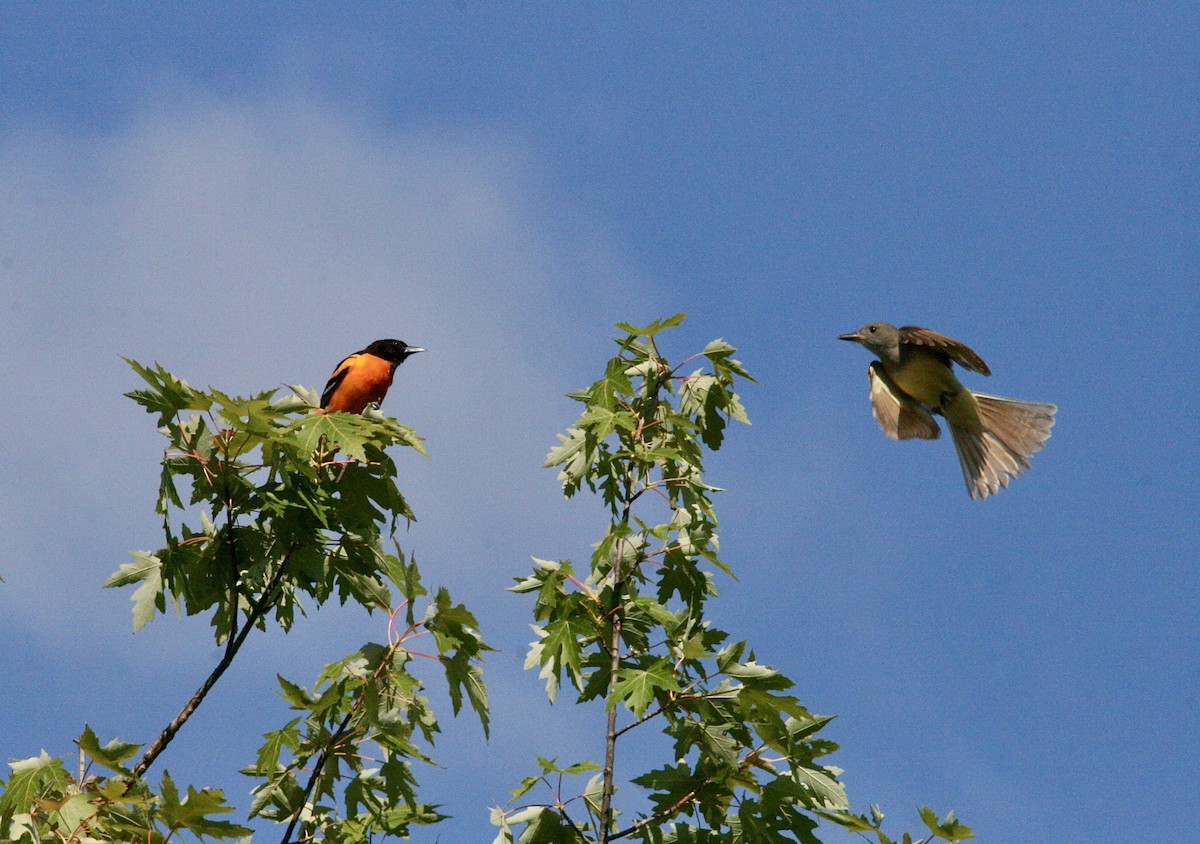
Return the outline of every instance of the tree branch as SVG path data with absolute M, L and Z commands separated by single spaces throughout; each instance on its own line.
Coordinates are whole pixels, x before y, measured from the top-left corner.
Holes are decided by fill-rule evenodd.
M 141 758 L 133 769 L 134 776 L 140 778 L 167 746 L 179 730 L 187 721 L 231 663 L 250 632 L 258 621 L 270 608 L 291 556 L 290 551 L 280 563 L 279 567 L 258 601 L 253 604 L 247 615 L 245 624 L 235 640 L 231 637 L 222 658 L 214 669 L 171 722 L 160 733 L 148 747 Z M 232 597 L 237 600 L 236 594 Z
M 612 798 L 614 790 L 615 749 L 617 737 L 617 705 L 608 706 L 605 739 L 605 763 L 603 771 L 601 806 L 598 828 L 598 844 L 605 844 L 609 839 L 609 830 L 612 820 Z M 610 614 L 609 661 L 609 685 L 615 683 L 621 660 L 621 634 L 623 618 L 623 594 L 625 574 L 621 566 L 621 552 L 618 547 L 615 562 L 612 602 Z M 628 526 L 632 505 L 635 497 L 632 493 L 632 478 L 627 474 L 624 480 L 625 492 L 622 515 L 622 523 Z
M 617 736 L 617 705 L 608 706 L 605 740 L 605 763 L 603 771 L 602 799 L 598 830 L 598 844 L 606 844 L 611 823 L 611 802 L 612 798 L 615 761 L 615 748 Z M 623 578 L 614 581 L 613 605 L 610 618 L 609 679 L 610 684 L 615 681 L 620 665 L 620 644 L 623 615 L 621 611 L 621 596 L 624 581 Z

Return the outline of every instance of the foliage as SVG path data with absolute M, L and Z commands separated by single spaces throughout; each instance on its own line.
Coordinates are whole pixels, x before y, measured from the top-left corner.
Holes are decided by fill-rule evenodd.
M 606 724 L 605 764 L 582 762 L 566 766 L 539 757 L 540 770 L 512 791 L 514 804 L 540 784 L 551 794 L 551 801 L 492 810 L 498 842 L 605 842 L 631 837 L 645 842 L 815 842 L 820 817 L 853 828 L 860 820 L 851 814 L 838 769 L 822 761 L 837 745 L 817 735 L 832 718 L 810 712 L 789 692 L 794 683 L 706 617 L 706 602 L 716 595 L 715 574 L 733 572 L 720 557 L 713 494 L 720 490 L 704 481 L 703 457 L 721 446 L 729 421 L 749 422 L 735 387 L 739 379 L 752 380 L 727 342 L 717 340 L 674 367 L 657 350 L 658 334 L 682 321 L 682 314 L 645 326 L 617 325 L 625 333 L 599 381 L 569 396 L 584 405 L 581 416 L 548 454 L 545 465 L 557 468 L 567 498 L 586 487 L 598 495 L 609 515 L 608 530 L 595 546 L 586 572 L 578 575 L 572 562 L 535 559 L 533 571 L 511 589 L 533 595 L 537 639 L 530 646 L 526 667 L 538 669 L 552 701 L 566 677 L 579 703 L 603 700 Z M 645 791 L 650 808 L 621 823 L 614 805 L 617 748 L 656 724 L 671 748 L 671 762 L 623 779 Z M 936 836 L 955 841 L 971 834 L 951 818 L 931 829 Z M 563 778 L 597 771 L 574 797 L 564 796 Z M 684 374 L 683 370 L 698 358 L 704 365 Z M 879 830 L 863 819 L 861 829 Z
M 396 482 L 395 445 L 425 453 L 415 432 L 372 408 L 360 415 L 317 413 L 315 392 L 297 387 L 278 400 L 272 391 L 242 398 L 193 388 L 163 369 L 129 362 L 149 387 L 127 394 L 155 416 L 167 442 L 156 506 L 163 520 L 164 546 L 137 552 L 104 585 L 132 588 L 134 631 L 167 611 L 206 617 L 223 656 L 171 722 L 146 745 L 100 739 L 89 726 L 78 736 L 78 768 L 46 753 L 10 763 L 8 780 L 0 783 L 0 840 L 25 842 L 220 840 L 248 837 L 250 828 L 223 819 L 232 810 L 219 790 L 178 786 L 165 769 L 153 784 L 146 774 L 255 631 L 275 624 L 287 633 L 304 613 L 335 598 L 387 614 L 387 637 L 326 665 L 310 686 L 279 676 L 280 693 L 295 715 L 267 734 L 253 761 L 241 771 L 255 780 L 249 816 L 279 823 L 283 841 L 357 842 L 410 835 L 414 826 L 438 823 L 445 815 L 419 796 L 417 763 L 427 763 L 439 725 L 415 666 L 439 664 L 455 715 L 468 704 L 488 732 L 488 701 L 480 667 L 486 646 L 473 614 L 442 590 L 426 591 L 415 560 L 396 543 L 396 528 L 415 519 Z M 658 352 L 658 336 L 684 319 L 682 314 L 641 327 L 619 323 L 618 350 L 594 385 L 571 395 L 584 409 L 547 457 L 569 498 L 586 489 L 607 510 L 608 526 L 582 572 L 569 560 L 540 560 L 511 590 L 532 595 L 535 634 L 525 665 L 538 669 L 551 701 L 568 684 L 577 703 L 591 706 L 605 727 L 603 762 L 537 757 L 537 769 L 513 790 L 511 807 L 492 809 L 497 842 L 608 842 L 626 838 L 656 844 L 716 842 L 817 842 L 822 821 L 886 844 L 912 844 L 908 833 L 896 842 L 882 831 L 883 813 L 853 814 L 837 769 L 825 760 L 838 746 L 820 734 L 832 718 L 810 712 L 792 692 L 793 682 L 707 616 L 719 575 L 734 575 L 721 556 L 713 497 L 720 489 L 705 482 L 704 458 L 722 445 L 729 422 L 749 422 L 735 387 L 751 377 L 721 339 L 674 367 Z M 656 726 L 670 755 L 663 763 L 617 777 L 618 752 Z M 932 838 L 956 842 L 973 836 L 967 826 L 924 807 L 919 813 Z M 615 804 L 619 782 L 637 788 L 643 798 L 623 815 Z M 545 791 L 550 800 L 524 803 Z
M 198 838 L 237 838 L 250 829 L 214 818 L 231 810 L 220 791 L 188 787 L 182 794 L 165 771 L 156 790 L 144 775 L 225 671 L 252 630 L 265 630 L 269 619 L 286 632 L 307 609 L 334 599 L 389 613 L 389 643 L 370 643 L 324 668 L 311 691 L 281 677 L 282 696 L 300 715 L 267 735 L 255 761 L 243 771 L 259 780 L 250 814 L 287 824 L 284 840 L 360 841 L 377 834 L 406 835 L 410 825 L 434 823 L 443 817 L 435 807 L 419 801 L 411 761 L 427 761 L 438 723 L 410 666 L 418 654 L 442 665 L 456 714 L 465 699 L 487 727 L 487 699 L 479 664 L 485 646 L 472 614 L 439 589 L 418 619 L 415 604 L 426 596 L 415 561 L 394 544 L 396 527 L 415 518 L 395 482 L 396 465 L 386 449 L 398 445 L 425 452 L 414 431 L 373 409 L 359 415 L 317 413 L 313 391 L 292 387 L 295 395 L 274 401 L 272 391 L 245 398 L 195 389 L 162 368 L 128 362 L 149 387 L 127 394 L 154 415 L 167 441 L 156 508 L 163 518 L 164 546 L 153 552 L 139 551 L 106 582 L 107 587 L 133 586 L 133 625 L 136 632 L 170 605 L 178 614 L 207 615 L 223 658 L 173 720 L 147 747 L 114 740 L 103 746 L 89 727 L 79 739 L 79 772 L 71 776 L 62 760 L 45 755 L 15 762 L 0 799 L 0 839 L 20 841 L 164 841 L 185 831 Z M 409 649 L 418 635 L 432 639 L 434 654 Z M 96 764 L 116 776 L 90 773 Z M 404 597 L 393 611 L 393 589 Z M 396 552 L 384 551 L 385 536 Z
M 200 838 L 229 839 L 250 834 L 247 828 L 212 817 L 232 811 L 220 790 L 187 788 L 183 797 L 168 773 L 164 772 L 157 795 L 146 780 L 132 777 L 132 773 L 124 764 L 140 746 L 113 741 L 102 747 L 89 726 L 78 740 L 81 754 L 120 776 L 111 778 L 83 773 L 76 778 L 67 772 L 62 759 L 51 758 L 47 753 L 11 764 L 12 773 L 0 798 L 0 833 L 5 841 L 131 841 L 162 842 L 184 830 Z

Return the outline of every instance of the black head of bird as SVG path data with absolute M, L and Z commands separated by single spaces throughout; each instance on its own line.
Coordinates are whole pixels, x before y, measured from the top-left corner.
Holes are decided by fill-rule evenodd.
M 398 365 L 411 355 L 425 351 L 424 348 L 409 346 L 401 340 L 391 339 L 382 339 L 373 342 L 362 351 L 365 353 L 370 354 Z

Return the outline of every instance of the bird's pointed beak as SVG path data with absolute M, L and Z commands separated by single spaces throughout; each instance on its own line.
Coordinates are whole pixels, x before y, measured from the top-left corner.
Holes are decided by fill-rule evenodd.
M 861 342 L 862 338 L 858 332 L 854 332 L 846 334 L 839 335 L 838 339 L 846 341 Z
M 406 347 L 406 353 L 410 354 L 419 353 L 427 351 L 425 348 L 417 347 Z

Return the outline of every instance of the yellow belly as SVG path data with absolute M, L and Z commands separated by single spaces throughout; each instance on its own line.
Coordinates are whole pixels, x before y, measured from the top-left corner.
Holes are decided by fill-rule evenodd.
M 962 387 L 950 367 L 934 356 L 921 350 L 902 352 L 900 365 L 889 369 L 889 373 L 900 389 L 917 400 L 936 408 L 941 407 L 943 395 L 957 393 Z
M 920 349 L 907 349 L 902 352 L 900 364 L 889 371 L 893 380 L 900 389 L 910 396 L 942 413 L 949 423 L 958 427 L 973 431 L 980 429 L 977 405 L 973 395 L 959 381 L 950 367 L 940 359 Z

